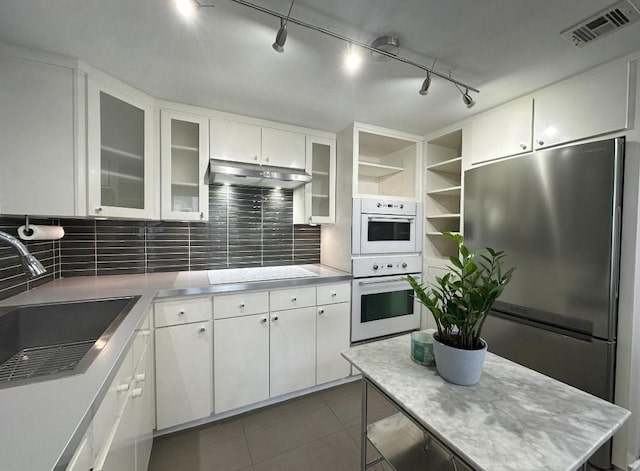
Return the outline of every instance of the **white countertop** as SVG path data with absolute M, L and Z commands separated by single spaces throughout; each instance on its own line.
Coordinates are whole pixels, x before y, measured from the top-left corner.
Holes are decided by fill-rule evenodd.
M 627 410 L 488 352 L 480 382 L 470 387 L 460 386 L 444 381 L 434 368 L 423 367 L 410 360 L 410 335 L 398 337 L 353 347 L 343 353 L 344 357 L 428 431 L 434 435 L 465 461 L 479 471 L 537 470 L 569 471 L 577 469 L 620 428 L 631 414 Z
M 0 389 L 0 469 L 18 471 L 65 470 L 68 461 L 82 438 L 97 408 L 132 342 L 135 330 L 139 327 L 154 299 L 161 297 L 216 294 L 249 289 L 269 289 L 312 284 L 319 284 L 351 280 L 350 274 L 319 265 L 301 265 L 319 275 L 309 278 L 210 285 L 206 271 L 161 273 L 134 275 L 114 275 L 94 277 L 80 277 L 56 280 L 0 302 L 0 306 L 7 306 L 85 300 L 136 295 L 141 297 L 117 329 L 105 347 L 85 373 L 60 379 Z

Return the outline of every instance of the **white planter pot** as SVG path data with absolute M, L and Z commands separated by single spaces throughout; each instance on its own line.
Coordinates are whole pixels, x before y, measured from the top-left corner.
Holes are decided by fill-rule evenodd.
M 474 385 L 479 382 L 482 371 L 487 349 L 487 342 L 481 339 L 484 345 L 484 349 L 474 350 L 467 350 L 455 348 L 445 345 L 438 341 L 437 334 L 434 338 L 433 345 L 437 371 L 446 380 L 455 384 L 466 386 Z

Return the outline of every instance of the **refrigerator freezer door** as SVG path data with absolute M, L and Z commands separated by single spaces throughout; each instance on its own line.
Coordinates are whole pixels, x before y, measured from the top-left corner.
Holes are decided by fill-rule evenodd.
M 578 338 L 568 335 L 560 330 L 552 331 L 532 323 L 527 324 L 513 320 L 508 315 L 492 312 L 486 319 L 481 336 L 487 341 L 489 351 L 606 400 L 613 402 L 615 353 L 616 343 L 592 338 Z M 605 470 L 611 465 L 611 443 L 609 440 L 589 461 Z

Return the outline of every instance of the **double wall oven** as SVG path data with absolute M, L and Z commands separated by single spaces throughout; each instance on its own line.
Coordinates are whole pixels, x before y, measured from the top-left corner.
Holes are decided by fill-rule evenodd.
M 352 313 L 351 342 L 358 342 L 417 329 L 420 327 L 420 308 L 406 279 L 406 275 L 410 274 L 419 281 L 422 268 L 421 250 L 422 230 L 422 213 L 420 204 L 412 201 L 388 201 L 375 199 L 355 198 L 353 204 L 352 261 Z

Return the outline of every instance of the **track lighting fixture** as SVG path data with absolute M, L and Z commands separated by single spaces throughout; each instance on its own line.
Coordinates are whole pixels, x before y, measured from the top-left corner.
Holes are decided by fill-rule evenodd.
M 275 51 L 279 53 L 284 53 L 284 47 L 287 37 L 287 30 L 286 28 L 292 9 L 295 0 L 292 0 L 288 13 L 286 18 L 280 18 L 280 27 L 277 33 L 276 38 L 272 46 Z
M 431 74 L 428 70 L 427 73 L 425 80 L 423 81 L 421 89 L 419 90 L 419 94 L 425 96 L 423 95 L 427 95 L 429 88 L 431 84 Z
M 275 51 L 279 53 L 284 53 L 284 47 L 287 37 L 287 32 L 285 20 L 281 19 L 281 25 L 277 33 L 276 38 L 272 46 Z
M 287 37 L 287 24 L 290 22 L 326 35 L 349 43 L 352 47 L 356 46 L 361 49 L 367 50 L 380 56 L 410 65 L 426 72 L 426 77 L 419 91 L 419 95 L 426 95 L 431 84 L 432 76 L 436 76 L 454 84 L 461 93 L 464 104 L 469 108 L 476 104 L 469 92 L 479 93 L 479 90 L 452 77 L 451 73 L 447 74 L 436 71 L 433 66 L 428 67 L 397 54 L 398 39 L 394 36 L 384 36 L 378 39 L 385 38 L 384 44 L 396 46 L 388 50 L 387 46 L 375 47 L 376 43 L 370 45 L 350 38 L 318 26 L 295 19 L 290 16 L 295 0 L 292 0 L 289 10 L 286 16 L 274 11 L 246 0 L 228 0 L 234 3 L 242 5 L 280 19 L 280 27 L 277 33 L 276 38 L 272 46 L 274 50 L 280 53 L 284 52 L 284 47 Z M 187 2 L 193 4 L 195 11 L 195 7 L 213 7 L 214 5 L 200 3 L 200 0 L 176 0 L 177 5 Z M 359 60 L 349 58 L 351 66 L 362 60 L 361 55 Z M 348 70 L 354 68 L 348 66 Z

